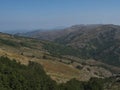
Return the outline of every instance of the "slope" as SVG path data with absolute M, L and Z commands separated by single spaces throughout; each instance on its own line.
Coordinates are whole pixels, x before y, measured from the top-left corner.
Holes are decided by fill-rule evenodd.
M 31 37 L 39 39 L 53 41 L 58 43 L 61 44 L 72 47 L 75 49 L 77 49 L 77 51 L 75 50 L 72 51 L 76 52 L 75 55 L 71 55 L 73 56 L 82 57 L 80 58 L 87 59 L 94 59 L 96 60 L 107 64 L 116 66 L 120 67 L 120 26 L 116 25 L 109 24 L 103 25 L 100 24 L 96 25 L 92 24 L 94 25 L 76 25 L 62 30 L 54 31 L 55 30 L 47 31 L 43 31 L 36 34 L 38 35 L 36 35 L 33 33 Z M 28 35 L 29 37 L 29 34 Z
M 28 65 L 29 60 L 30 61 L 33 61 L 41 64 L 48 75 L 50 75 L 52 78 L 53 79 L 57 81 L 58 83 L 65 82 L 73 78 L 75 78 L 81 81 L 86 81 L 90 79 L 92 77 L 102 78 L 107 77 L 109 77 L 113 74 L 111 73 L 119 72 L 120 70 L 120 68 L 114 67 L 103 63 L 97 62 L 97 61 L 92 64 L 94 65 L 89 64 L 88 61 L 95 61 L 93 60 L 86 60 L 74 57 L 72 57 L 72 55 L 74 56 L 73 53 L 69 53 L 70 50 L 72 52 L 73 50 L 77 51 L 74 48 L 58 44 L 57 44 L 53 42 L 44 41 L 38 40 L 31 38 L 19 37 L 17 36 L 0 33 L 0 46 L 1 44 L 0 51 L 0 56 L 6 56 L 10 58 L 10 59 L 14 59 L 23 64 Z M 49 46 L 49 51 L 47 47 L 46 49 L 46 44 L 48 48 Z M 56 53 L 56 54 L 54 53 L 55 51 Z M 61 51 L 64 50 L 63 52 Z M 71 57 L 69 57 L 70 55 Z M 67 52 L 64 52 L 65 51 Z

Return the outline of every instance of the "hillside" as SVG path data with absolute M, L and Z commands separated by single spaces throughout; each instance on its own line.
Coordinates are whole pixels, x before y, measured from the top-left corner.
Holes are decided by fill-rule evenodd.
M 111 65 L 117 66 L 120 67 L 120 26 L 116 25 L 108 24 L 104 25 L 77 25 L 67 28 L 63 30 L 53 31 L 39 31 L 37 34 L 37 35 L 33 33 L 32 34 L 30 37 L 37 38 L 37 39 L 53 41 L 58 43 L 61 44 L 72 47 L 78 50 L 77 52 L 78 53 L 74 55 L 76 56 L 77 54 L 77 58 L 79 54 L 79 56 L 84 59 L 94 59 L 101 62 Z M 23 35 L 26 36 L 30 36 L 27 33 Z
M 75 79 L 73 79 L 65 83 L 58 84 L 47 75 L 46 74 L 41 65 L 37 63 L 31 61 L 30 60 L 28 65 L 23 65 L 19 63 L 14 60 L 10 60 L 9 58 L 5 57 L 1 56 L 3 57 L 0 57 L 0 90 L 118 90 L 120 87 L 120 77 L 119 75 L 115 75 L 112 77 L 104 79 L 91 78 L 89 81 L 79 81 Z
M 27 38 L 15 36 L 7 34 L 1 33 L 0 34 L 0 46 L 1 44 L 0 51 L 0 56 L 6 56 L 10 58 L 11 59 L 16 59 L 17 61 L 22 63 L 23 64 L 28 65 L 28 62 L 31 61 L 37 62 L 43 65 L 44 68 L 47 73 L 48 74 L 55 80 L 59 82 L 65 82 L 71 79 L 72 78 L 79 78 L 79 73 L 80 71 L 75 68 L 75 67 L 67 65 L 63 63 L 59 62 L 59 58 L 54 57 L 49 54 L 49 52 L 43 48 L 45 42 L 46 44 L 47 42 L 36 40 L 31 38 Z M 58 71 L 54 70 L 54 68 L 58 68 L 57 65 L 58 65 L 64 68 L 65 69 L 58 69 Z M 66 70 L 70 70 L 67 72 L 66 74 Z M 74 72 L 73 74 L 70 72 Z M 55 65 L 57 66 L 54 66 Z
M 38 64 L 30 61 L 28 65 L 29 66 L 26 66 L 16 62 L 15 60 L 10 60 L 9 58 L 5 57 L 0 57 L 0 90 L 55 90 L 56 84 L 56 82 L 52 80 L 51 79 L 48 75 L 47 76 L 41 65 Z
M 73 78 L 75 78 L 78 80 L 83 81 L 87 81 L 92 77 L 102 78 L 109 77 L 114 73 L 116 73 L 120 72 L 120 68 L 96 61 L 93 59 L 89 59 L 87 60 L 76 57 L 79 55 L 79 51 L 71 47 L 62 45 L 52 42 L 38 40 L 31 38 L 21 37 L 7 34 L 1 33 L 0 34 L 0 46 L 1 44 L 0 51 L 0 56 L 6 56 L 10 58 L 10 59 L 14 59 L 18 61 L 16 62 L 20 62 L 23 64 L 28 65 L 29 60 L 30 61 L 33 61 L 41 64 L 48 75 L 50 75 L 51 78 L 59 83 L 65 82 Z

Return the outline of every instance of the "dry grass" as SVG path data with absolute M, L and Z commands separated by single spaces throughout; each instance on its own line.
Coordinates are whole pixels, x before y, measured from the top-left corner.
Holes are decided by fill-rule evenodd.
M 80 71 L 77 69 L 69 65 L 56 61 L 42 59 L 38 58 L 40 59 L 36 58 L 32 58 L 27 56 L 20 55 L 19 53 L 10 52 L 10 50 L 4 51 L 6 50 L 0 49 L 0 56 L 6 56 L 10 58 L 10 59 L 14 59 L 23 64 L 27 65 L 28 63 L 28 61 L 33 61 L 41 64 L 46 72 L 47 72 L 48 76 L 49 74 L 51 78 L 59 83 L 65 82 L 73 78 L 80 78 L 79 75 L 80 75 Z
M 55 61 L 47 60 L 37 60 L 37 62 L 41 64 L 44 68 L 48 75 L 50 75 L 53 79 L 58 81 L 59 83 L 68 81 L 69 80 L 73 78 L 79 78 L 80 72 L 79 70 L 71 66 L 67 65 L 66 64 Z

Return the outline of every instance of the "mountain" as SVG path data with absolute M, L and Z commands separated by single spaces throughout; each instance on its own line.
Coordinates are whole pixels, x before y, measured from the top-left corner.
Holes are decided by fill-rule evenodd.
M 30 90 L 28 89 L 35 90 L 64 90 L 90 90 L 118 90 L 120 86 L 119 82 L 120 78 L 118 73 L 120 72 L 120 68 L 115 66 L 109 65 L 100 61 L 92 59 L 82 59 L 79 56 L 80 53 L 79 50 L 70 46 L 64 45 L 49 41 L 40 40 L 32 38 L 24 37 L 2 33 L 0 33 L 0 89 L 3 90 L 9 90 L 7 89 L 14 90 L 20 90 L 18 89 L 26 90 Z
M 24 29 L 18 29 L 16 30 L 0 30 L 2 32 L 10 34 L 23 33 L 25 33 L 29 31 L 30 30 Z
M 56 30 L 46 31 L 38 31 L 34 33 L 34 30 L 31 34 L 33 35 L 29 35 L 27 32 L 24 36 L 28 36 L 34 38 L 40 39 L 43 40 L 47 40 L 51 41 L 64 45 L 69 46 L 78 50 L 79 50 L 79 54 L 78 54 L 81 58 L 86 59 L 94 59 L 101 62 L 111 65 L 117 66 L 120 67 L 120 27 L 119 25 L 105 24 L 107 25 L 98 24 L 95 24 L 91 25 L 76 25 L 62 30 L 54 31 Z
M 114 68 L 116 67 L 111 67 L 106 64 L 101 63 L 93 60 L 86 60 L 88 61 L 82 60 L 85 62 L 79 62 L 75 61 L 75 59 L 70 60 L 65 58 L 59 58 L 51 56 L 47 51 L 43 49 L 44 43 L 49 43 L 45 41 L 36 40 L 31 38 L 20 37 L 2 33 L 0 33 L 0 46 L 1 44 L 0 51 L 0 90 L 50 90 L 100 90 L 118 90 L 120 87 L 120 78 L 119 74 L 114 74 L 113 76 L 111 71 L 110 68 Z M 119 72 L 120 70 L 116 71 Z M 109 68 L 109 69 L 106 68 L 110 67 Z
M 86 25 L 80 24 L 82 25 L 74 25 L 74 26 L 62 29 L 57 29 L 49 30 L 45 30 L 41 29 L 43 30 L 38 30 L 32 31 L 25 33 L 20 33 L 17 35 L 22 36 L 26 36 L 35 38 L 44 40 L 48 40 L 53 41 L 59 37 L 65 36 L 73 32 L 79 31 L 80 30 L 84 27 L 87 27 L 88 29 L 93 27 L 93 28 L 101 25 L 97 24 L 93 25 L 95 24 L 92 25 Z
M 58 30 L 52 30 L 52 33 L 51 30 L 37 30 L 25 33 L 18 33 L 14 35 L 29 37 L 36 38 L 38 38 L 44 40 L 50 40 L 51 41 L 57 38 L 58 37 L 60 37 L 63 32 L 60 31 L 60 29 Z
M 72 47 L 59 44 L 54 42 L 39 40 L 32 38 L 23 37 L 12 35 L 7 34 L 3 33 L 0 33 L 0 56 L 4 56 L 9 58 L 11 59 L 15 59 L 16 61 L 22 63 L 20 64 L 28 65 L 28 62 L 31 61 L 36 62 L 42 65 L 45 71 L 51 78 L 59 83 L 61 83 L 69 81 L 71 79 L 75 78 L 78 80 L 83 81 L 87 81 L 92 77 L 103 78 L 112 76 L 112 74 L 120 72 L 120 68 L 115 66 L 109 65 L 105 63 L 100 62 L 93 59 L 87 59 L 87 60 L 79 58 L 79 50 L 76 49 Z

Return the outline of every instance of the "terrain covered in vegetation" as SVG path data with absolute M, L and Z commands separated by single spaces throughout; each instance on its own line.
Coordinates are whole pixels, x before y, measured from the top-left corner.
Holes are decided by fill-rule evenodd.
M 64 30 L 60 30 L 42 31 L 34 31 L 30 33 L 21 34 L 21 36 L 24 36 L 31 37 L 39 39 L 44 40 L 54 41 L 55 42 L 63 45 L 72 47 L 76 49 L 78 50 L 71 50 L 74 52 L 72 52 L 68 50 L 70 55 L 72 54 L 74 56 L 80 57 L 86 59 L 91 58 L 104 63 L 120 67 L 120 33 L 120 27 L 119 25 L 105 24 L 107 25 L 98 24 L 94 24 L 92 25 L 77 25 L 63 29 Z M 62 54 L 65 52 L 58 51 Z M 51 48 L 46 48 L 49 50 L 51 50 Z M 52 44 L 51 47 L 53 47 Z M 68 55 L 68 52 L 67 53 Z
M 6 33 L 0 33 L 0 54 L 1 58 L 0 59 L 1 69 L 0 73 L 1 77 L 1 85 L 0 83 L 1 90 L 116 90 L 120 87 L 119 74 L 120 70 L 119 53 L 119 26 L 109 25 L 96 25 L 90 26 L 92 25 L 88 26 L 74 26 L 70 28 L 58 32 L 62 34 L 60 36 L 55 34 L 59 31 L 54 31 L 54 33 L 56 37 L 52 38 L 50 34 L 50 36 L 49 40 L 41 36 L 42 38 L 31 37 L 26 37 L 14 35 L 4 34 Z M 44 33 L 48 33 L 46 30 L 43 34 L 44 36 Z M 52 33 L 49 33 L 53 35 L 52 31 L 48 31 Z
M 81 82 L 75 79 L 73 79 L 67 82 L 62 84 L 58 84 L 54 81 L 47 75 L 46 74 L 41 65 L 37 63 L 33 62 L 30 61 L 28 65 L 28 66 L 20 64 L 20 61 L 19 63 L 14 60 L 10 60 L 9 58 L 5 57 L 0 57 L 0 90 L 103 90 L 108 88 L 109 90 L 118 90 L 118 88 L 114 89 L 110 89 L 109 88 L 110 86 L 106 88 L 104 87 L 109 83 L 107 82 L 113 79 L 105 79 L 107 80 L 102 79 L 92 78 L 87 82 Z M 111 83 L 113 84 L 112 88 L 114 85 L 114 84 L 120 82 L 120 81 L 116 81 L 118 82 Z
M 67 46 L 63 45 L 53 42 L 38 40 L 37 39 L 21 37 L 13 35 L 5 34 L 1 33 L 0 36 L 0 46 L 1 44 L 0 51 L 0 55 L 9 57 L 10 59 L 14 59 L 22 63 L 23 64 L 28 65 L 29 60 L 30 61 L 33 61 L 41 64 L 48 75 L 50 75 L 52 79 L 60 83 L 68 81 L 73 78 L 75 78 L 78 80 L 82 81 L 86 81 L 90 79 L 92 77 L 96 77 L 100 78 L 109 77 L 113 74 L 111 73 L 117 73 L 120 71 L 119 67 L 112 66 L 101 62 L 96 61 L 93 59 L 85 59 L 80 57 L 80 51 L 70 46 Z

